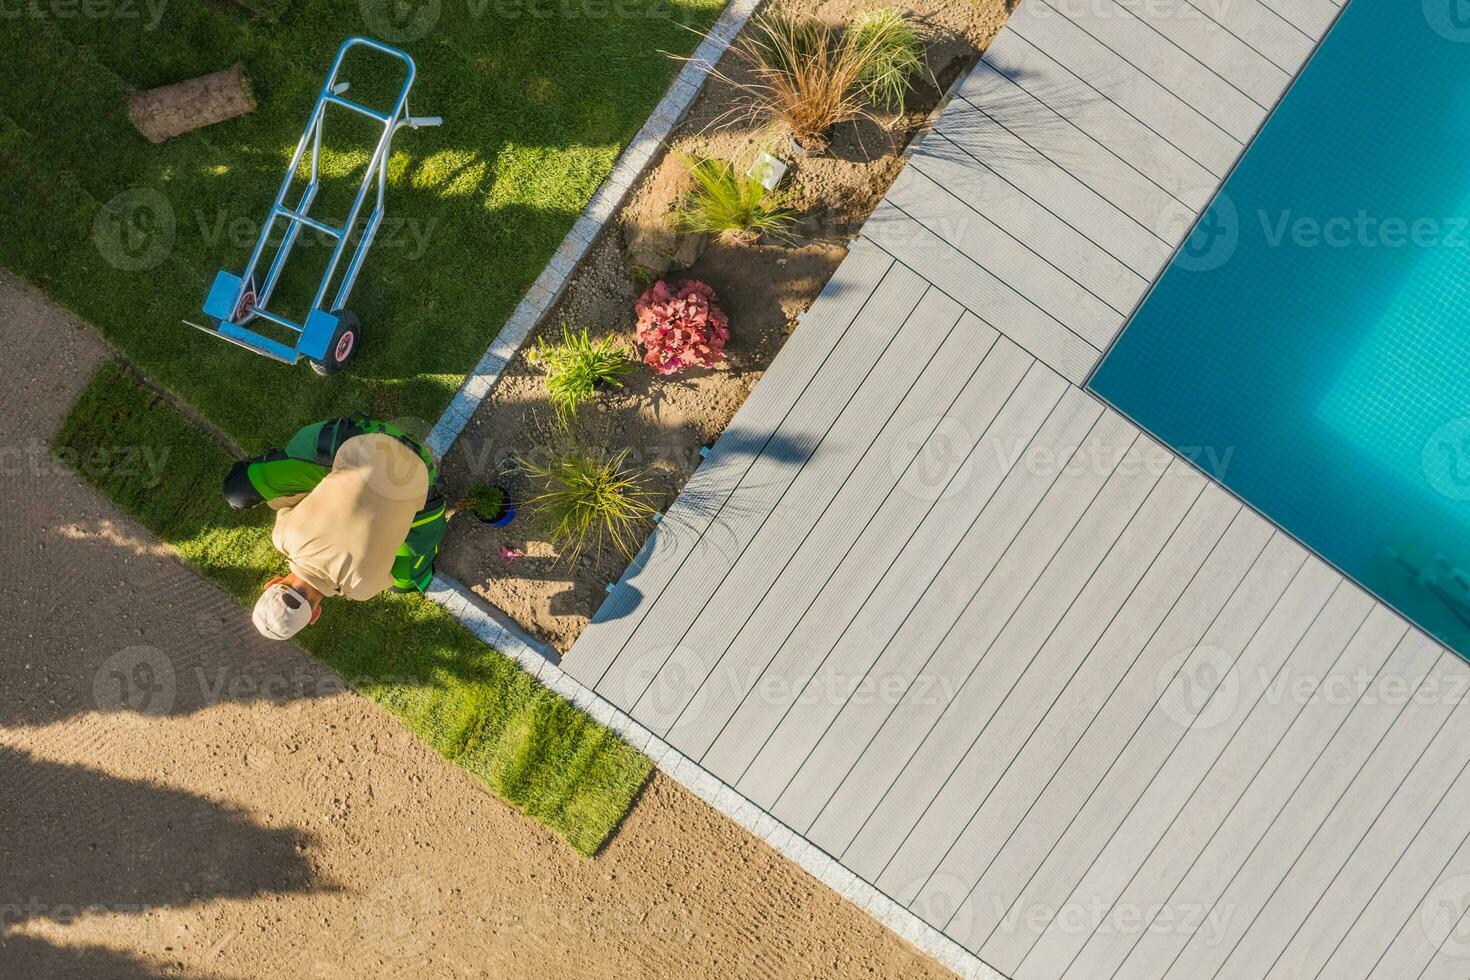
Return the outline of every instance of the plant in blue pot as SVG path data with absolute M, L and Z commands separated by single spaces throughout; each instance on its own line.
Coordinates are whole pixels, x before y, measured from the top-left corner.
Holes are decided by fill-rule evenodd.
M 509 493 L 504 487 L 480 482 L 470 488 L 461 506 L 468 510 L 481 523 L 497 527 L 503 527 L 510 524 L 514 519 L 516 511 L 514 502 Z

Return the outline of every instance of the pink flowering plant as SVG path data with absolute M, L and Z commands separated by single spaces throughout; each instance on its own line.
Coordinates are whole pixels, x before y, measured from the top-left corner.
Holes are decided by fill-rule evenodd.
M 661 279 L 652 286 L 636 301 L 637 324 L 636 328 L 637 340 L 646 350 L 644 361 L 660 374 L 671 375 L 694 364 L 710 367 L 724 358 L 723 348 L 729 336 L 728 319 L 715 303 L 715 290 L 702 282 L 690 280 L 675 290 Z

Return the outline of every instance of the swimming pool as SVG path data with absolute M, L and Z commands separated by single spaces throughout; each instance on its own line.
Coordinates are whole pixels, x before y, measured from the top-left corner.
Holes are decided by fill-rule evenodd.
M 1089 388 L 1161 440 L 1189 456 L 1250 505 L 1425 630 L 1470 659 L 1470 4 L 1452 0 L 1353 0 L 1091 378 Z

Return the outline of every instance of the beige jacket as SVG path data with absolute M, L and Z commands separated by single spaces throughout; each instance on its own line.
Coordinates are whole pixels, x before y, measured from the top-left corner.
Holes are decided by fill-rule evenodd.
M 380 432 L 349 438 L 337 451 L 331 472 L 308 494 L 271 503 L 279 508 L 272 537 L 274 546 L 287 558 L 291 571 L 325 594 L 365 601 L 393 585 L 391 570 L 398 547 L 404 542 L 416 513 L 424 506 L 428 488 L 428 471 L 422 459 L 398 439 Z

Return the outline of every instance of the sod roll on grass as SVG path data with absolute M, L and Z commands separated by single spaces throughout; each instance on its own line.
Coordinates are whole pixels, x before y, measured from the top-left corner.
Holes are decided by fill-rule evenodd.
M 365 603 L 329 602 L 319 622 L 296 637 L 300 646 L 339 672 L 360 693 L 379 703 L 443 756 L 477 776 L 486 786 L 562 836 L 579 854 L 592 855 L 614 831 L 651 771 L 651 761 L 537 682 L 510 659 L 484 645 L 440 607 L 417 596 L 384 595 Z M 120 365 L 110 362 L 92 379 L 52 445 L 57 457 L 179 553 L 181 557 L 243 604 L 252 602 L 267 579 L 284 571 L 284 562 L 269 543 L 271 513 L 266 509 L 232 511 L 220 496 L 220 482 L 233 460 L 218 443 Z M 117 447 L 147 448 L 150 459 L 162 461 L 160 481 L 149 467 L 129 466 Z

